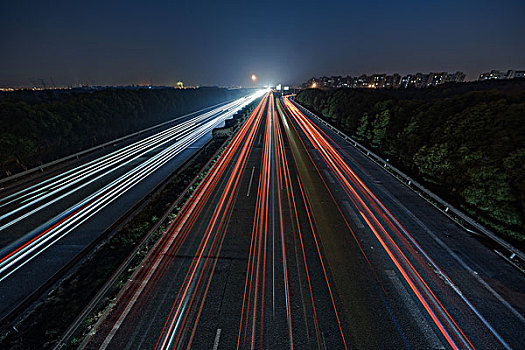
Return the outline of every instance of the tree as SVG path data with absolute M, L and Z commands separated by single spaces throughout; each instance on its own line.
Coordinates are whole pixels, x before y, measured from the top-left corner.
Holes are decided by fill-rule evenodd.
M 329 121 L 360 141 L 378 149 L 381 154 L 393 157 L 394 164 L 416 177 L 421 176 L 428 186 L 454 204 L 462 206 L 477 218 L 499 233 L 525 242 L 525 151 L 525 121 L 525 84 L 519 81 L 509 82 L 479 83 L 452 86 L 442 86 L 431 89 L 409 90 L 376 90 L 342 89 L 323 91 L 318 89 L 301 91 L 296 97 L 297 101 L 323 114 Z
M 386 109 L 379 114 L 378 114 L 372 124 L 373 128 L 372 134 L 372 138 L 371 142 L 373 146 L 381 148 L 383 140 L 386 136 L 387 130 L 390 120 L 390 110 Z
M 368 129 L 369 122 L 368 121 L 368 115 L 366 112 L 362 117 L 360 121 L 360 123 L 355 133 L 357 139 L 361 141 L 365 141 L 369 139 L 370 137 L 370 133 Z

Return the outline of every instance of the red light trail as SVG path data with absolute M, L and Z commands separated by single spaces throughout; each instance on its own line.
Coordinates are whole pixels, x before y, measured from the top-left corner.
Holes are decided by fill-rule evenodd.
M 284 104 L 298 126 L 331 170 L 333 175 L 359 210 L 360 215 L 379 242 L 433 321 L 452 348 L 475 348 L 471 342 L 406 255 L 381 223 L 378 217 L 383 221 L 408 250 L 423 269 L 429 271 L 427 261 L 455 290 L 459 295 L 459 291 L 450 279 L 424 251 L 410 234 L 386 208 L 347 164 L 343 159 L 341 153 L 336 150 L 331 139 L 316 125 L 307 118 L 286 96 Z M 461 293 L 461 298 L 504 346 L 509 347 L 497 333 Z M 430 272 L 429 276 L 436 276 Z
M 410 348 L 413 338 L 408 339 L 396 318 L 406 306 L 396 304 L 397 316 L 390 311 L 391 287 L 382 282 L 376 270 L 313 159 L 312 152 L 317 152 L 346 197 L 355 206 L 357 215 L 365 225 L 367 235 L 378 243 L 388 267 L 395 268 L 420 310 L 426 314 L 439 346 L 446 344 L 453 348 L 474 348 L 473 343 L 447 308 L 458 304 L 443 303 L 443 288 L 457 288 L 448 277 L 349 166 L 330 138 L 310 120 L 287 98 L 278 100 L 268 92 L 250 115 L 133 277 L 99 327 L 92 341 L 102 348 L 133 344 L 139 337 L 143 342 L 151 338 L 149 345 L 157 349 L 190 348 L 207 344 L 203 339 L 210 336 L 209 327 L 217 327 L 213 345 L 234 348 L 349 348 L 363 346 L 375 332 L 361 318 L 368 313 L 382 312 L 378 319 L 396 326 L 389 326 L 400 343 Z M 334 245 L 347 238 L 353 241 L 357 255 L 362 254 L 361 264 L 347 282 L 341 282 L 339 263 L 360 262 L 357 258 L 334 260 Z M 356 306 L 347 307 L 352 295 L 360 296 L 358 285 L 366 287 L 386 310 L 360 311 L 372 306 L 362 294 Z M 332 219 L 319 209 L 324 204 L 333 209 Z M 256 196 L 249 194 L 253 179 L 257 184 Z M 225 266 L 235 273 L 222 280 Z M 342 232 L 333 231 L 332 222 L 337 222 Z M 367 276 L 358 284 L 355 279 L 368 272 Z M 364 335 L 357 333 L 356 329 L 369 331 Z M 226 266 L 224 260 L 233 259 Z M 373 324 L 380 330 L 382 324 Z

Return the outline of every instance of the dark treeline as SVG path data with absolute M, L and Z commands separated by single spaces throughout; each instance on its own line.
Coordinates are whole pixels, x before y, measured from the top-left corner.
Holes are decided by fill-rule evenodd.
M 437 88 L 418 90 L 360 90 L 350 89 L 328 90 L 303 90 L 297 96 L 297 101 L 321 114 L 331 123 L 388 158 L 394 164 L 424 182 L 443 197 L 457 205 L 497 232 L 510 238 L 522 246 L 525 241 L 525 79 L 515 81 L 445 85 Z
M 142 89 L 133 90 L 119 89 L 110 89 L 86 92 L 48 91 L 29 91 L 6 93 L 0 98 L 0 160 L 4 174 L 18 171 L 38 165 L 111 140 L 173 118 L 177 116 L 245 95 L 248 91 L 239 89 L 200 88 L 179 90 L 171 89 L 160 89 L 156 90 Z

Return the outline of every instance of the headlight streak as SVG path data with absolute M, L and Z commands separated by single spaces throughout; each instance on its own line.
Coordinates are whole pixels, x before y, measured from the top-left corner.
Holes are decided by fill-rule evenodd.
M 7 218 L 45 199 L 57 194 L 74 185 L 107 168 L 111 169 L 89 180 L 74 187 L 73 189 L 50 200 L 41 205 L 1 226 L 0 231 L 5 229 L 39 211 L 62 199 L 88 185 L 100 179 L 114 171 L 126 165 L 147 153 L 156 148 L 174 140 L 185 132 L 191 131 L 191 126 L 182 130 L 171 137 L 166 139 L 159 143 L 150 143 L 154 146 L 153 148 L 148 145 L 136 149 L 139 153 L 133 151 L 132 158 L 126 159 L 123 163 L 121 158 L 112 161 L 105 164 L 90 167 L 79 172 L 74 176 L 70 176 L 62 182 L 46 186 L 40 190 L 41 192 L 27 200 L 22 201 L 22 205 L 4 215 L 0 216 L 0 220 Z M 132 152 L 128 152 L 121 156 L 125 157 Z
M 373 195 L 350 170 L 322 132 L 291 108 L 285 99 L 286 114 L 270 93 L 260 103 L 211 169 L 144 262 L 131 278 L 131 283 L 119 294 L 117 304 L 102 322 L 103 328 L 97 328 L 100 349 L 118 345 L 121 341 L 136 344 L 133 340 L 125 339 L 130 330 L 134 339 L 151 337 L 149 326 L 144 334 L 141 324 L 154 323 L 151 314 L 141 315 L 142 310 L 153 310 L 159 301 L 158 298 L 169 282 L 175 288 L 167 300 L 163 299 L 153 317 L 159 317 L 155 349 L 191 348 L 195 338 L 214 324 L 215 311 L 203 312 L 203 307 L 214 306 L 205 300 L 218 297 L 212 281 L 232 216 L 242 178 L 246 179 L 247 160 L 254 149 L 255 140 L 262 133 L 260 173 L 250 238 L 247 231 L 243 253 L 248 263 L 241 265 L 245 274 L 238 333 L 235 325 L 219 326 L 231 342 L 237 340 L 237 348 L 263 348 L 274 342 L 270 335 L 279 335 L 278 341 L 291 349 L 315 342 L 318 349 L 325 347 L 345 348 L 353 344 L 343 327 L 344 315 L 339 309 L 338 284 L 323 243 L 322 228 L 327 224 L 317 220 L 317 204 L 313 198 L 307 173 L 293 170 L 300 167 L 302 155 L 293 150 L 297 124 L 307 137 L 304 142 L 311 142 L 357 209 L 357 214 L 366 223 L 374 240 L 379 241 L 389 265 L 393 264 L 428 315 L 432 323 L 452 348 L 475 348 L 385 227 L 393 230 L 402 225 L 389 213 L 380 214 L 379 210 L 388 211 L 372 198 Z M 376 273 L 346 219 L 340 222 L 346 223 L 374 276 Z M 274 272 L 267 265 L 281 258 L 283 270 Z M 197 329 L 202 314 L 213 319 Z M 277 311 L 265 308 L 267 302 L 277 302 Z M 277 228 L 275 237 L 269 237 L 271 225 Z M 304 328 L 299 309 L 301 300 L 304 314 Z M 388 295 L 377 275 L 375 277 L 381 290 Z M 402 330 L 396 325 L 407 347 L 410 348 Z M 277 329 L 271 327 L 272 321 L 280 326 Z M 264 280 L 272 277 L 272 286 Z M 236 309 L 224 314 L 222 311 L 216 315 L 228 315 Z M 337 203 L 333 204 L 344 215 Z M 382 300 L 388 310 L 388 301 Z M 241 306 L 240 300 L 232 304 Z M 303 339 L 305 330 L 308 342 Z M 395 317 L 389 310 L 395 324 Z
M 55 239 L 38 253 L 33 255 L 21 263 L 14 269 L 4 275 L 0 275 L 0 281 L 6 278 L 39 254 L 39 253 L 59 240 L 99 211 L 106 205 L 123 194 L 134 185 L 159 168 L 203 135 L 201 131 L 189 138 L 183 139 L 184 143 L 180 143 L 176 144 L 177 148 L 172 147 L 165 150 L 133 170 L 129 173 L 104 187 L 81 202 L 64 214 L 65 218 L 60 220 L 25 244 L 19 247 L 0 259 L 0 274 L 6 270 L 18 261 L 42 246 L 52 239 Z
M 244 171 L 246 159 L 251 149 L 258 126 L 262 119 L 261 108 L 266 102 L 266 96 L 243 125 L 223 154 L 212 168 L 201 184 L 166 232 L 163 238 L 151 253 L 143 269 L 139 270 L 135 277 L 140 283 L 126 290 L 121 298 L 126 301 L 122 307 L 122 311 L 116 314 L 114 321 L 109 320 L 113 325 L 102 345 L 102 350 L 108 345 L 122 323 L 129 313 L 135 311 L 133 305 L 146 295 L 156 284 L 161 279 L 169 264 L 169 257 L 177 253 L 213 192 L 226 171 L 233 165 L 233 173 L 228 179 L 226 188 L 221 195 L 218 205 L 199 245 L 198 251 L 191 263 L 171 310 L 158 339 L 156 348 L 168 348 L 177 346 L 181 340 L 185 324 L 188 320 L 188 312 L 196 316 L 188 346 L 191 344 L 203 304 L 196 310 L 192 307 L 197 288 L 202 295 L 202 302 L 204 301 L 217 259 L 207 257 L 210 252 L 218 256 L 231 210 L 231 204 L 234 199 L 238 184 L 240 172 Z M 234 156 L 237 149 L 241 152 L 239 157 L 235 160 Z M 207 283 L 203 286 L 205 274 L 208 278 Z M 220 217 L 222 213 L 226 213 L 225 217 Z
M 0 281 L 2 281 L 91 217 L 146 177 L 164 165 L 188 147 L 221 123 L 242 107 L 251 102 L 261 94 L 254 94 L 248 99 L 243 99 L 235 104 L 232 111 L 218 115 L 213 118 L 206 117 L 200 124 L 190 121 L 184 125 L 183 130 L 188 131 L 183 135 L 176 135 L 179 139 L 173 144 L 91 195 L 85 199 L 27 235 L 27 241 L 21 241 L 19 246 L 12 247 L 8 250 L 4 248 L 4 255 L 0 259 Z
M 80 170 L 84 170 L 94 164 L 96 164 L 107 158 L 111 158 L 120 153 L 130 149 L 164 134 L 168 133 L 190 123 L 202 121 L 207 118 L 224 111 L 224 106 L 200 114 L 200 111 L 189 113 L 187 116 L 198 114 L 196 117 L 176 125 L 172 127 L 122 148 L 75 168 L 43 181 L 2 198 L 0 198 L 0 203 L 13 198 L 18 197 L 6 203 L 0 205 L 0 207 L 25 197 L 38 191 L 38 187 L 47 184 L 67 175 L 72 174 L 78 174 Z M 240 105 L 251 97 L 245 97 L 229 103 L 227 106 L 231 106 L 235 107 Z M 260 96 L 258 92 L 256 96 Z M 31 190 L 33 191 L 26 193 Z
M 0 207 L 6 206 L 20 201 L 21 205 L 10 211 L 0 216 L 0 221 L 5 219 L 21 211 L 86 179 L 108 168 L 109 170 L 84 184 L 78 185 L 66 195 L 74 192 L 97 180 L 121 167 L 126 165 L 147 153 L 174 140 L 184 134 L 191 131 L 195 126 L 217 118 L 223 110 L 214 109 L 184 122 L 113 152 L 82 165 L 0 199 L 0 203 L 6 201 Z M 1 226 L 0 231 L 57 201 L 53 200 Z M 241 109 L 247 102 L 243 98 L 227 104 L 233 109 Z M 223 114 L 225 119 L 234 113 Z M 63 194 L 59 199 L 65 198 Z
M 342 159 L 327 139 L 329 139 L 319 128 L 305 117 L 286 97 L 284 101 L 286 106 L 311 143 L 330 167 L 336 177 L 359 210 L 360 214 L 374 234 L 388 255 L 449 344 L 454 348 L 462 347 L 473 348 L 472 344 L 417 271 L 371 211 L 347 180 L 347 177 L 354 179 L 356 188 L 362 188 L 365 195 L 373 206 L 377 204 L 376 210 L 383 218 L 394 232 L 401 235 L 397 230 L 398 227 L 408 239 L 424 257 L 445 280 L 504 347 L 509 348 L 507 344 L 465 297 L 455 285 L 422 249 L 407 231 L 379 201 Z M 385 217 L 380 210 L 386 213 Z

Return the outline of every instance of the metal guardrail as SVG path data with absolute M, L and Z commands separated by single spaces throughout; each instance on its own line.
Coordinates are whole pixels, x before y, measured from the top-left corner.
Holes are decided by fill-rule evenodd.
M 95 309 L 108 294 L 121 277 L 123 272 L 131 266 L 139 252 L 152 241 L 153 237 L 161 227 L 168 222 L 169 217 L 174 211 L 177 206 L 184 203 L 183 200 L 194 190 L 194 186 L 203 172 L 209 170 L 218 157 L 224 150 L 225 146 L 230 142 L 235 132 L 227 138 L 208 160 L 197 174 L 173 202 L 171 203 L 169 207 L 148 231 L 142 239 L 130 253 L 126 259 L 121 264 L 76 318 L 53 347 L 54 350 L 59 350 L 67 347 L 73 337 L 77 332 L 82 323 Z M 175 173 L 155 189 L 153 193 L 158 193 L 164 189 L 166 185 L 187 168 L 190 163 L 200 155 L 213 140 L 209 140 L 204 146 L 181 165 Z M 89 334 L 78 347 L 81 348 L 86 344 L 90 336 Z M 159 239 L 147 252 L 153 251 L 156 246 L 160 241 Z M 124 286 L 119 292 L 117 298 L 127 289 Z M 137 273 L 138 267 L 128 282 L 134 280 L 133 276 Z M 103 319 L 99 319 L 93 327 L 94 329 Z M 238 131 L 242 122 L 235 127 Z M 242 110 L 250 108 L 249 106 Z M 245 121 L 246 117 L 244 117 L 243 122 Z M 148 254 L 143 258 L 147 258 Z
M 185 114 L 156 125 L 138 131 L 93 147 L 47 163 L 15 174 L 4 178 L 0 179 L 0 184 L 16 179 L 20 177 L 34 173 L 38 171 L 43 172 L 45 168 L 53 166 L 79 157 L 113 145 L 148 132 L 157 129 L 175 122 L 181 118 L 185 118 L 204 111 L 213 109 L 214 108 L 228 103 L 235 100 L 229 100 L 224 102 L 201 109 L 197 111 Z
M 377 163 L 382 164 L 384 169 L 391 173 L 395 174 L 397 178 L 414 191 L 423 193 L 441 206 L 441 208 L 431 202 L 435 206 L 446 215 L 454 221 L 462 226 L 464 225 L 458 221 L 457 218 L 461 219 L 497 245 L 507 251 L 510 256 L 505 256 L 500 252 L 496 251 L 523 272 L 522 266 L 525 262 L 525 254 L 520 250 L 509 243 L 464 213 L 423 186 L 423 185 L 392 165 L 386 160 L 376 154 L 355 140 L 339 130 L 315 114 L 292 99 L 290 100 L 302 111 L 313 117 L 338 135 L 362 153 L 373 160 Z M 516 265 L 513 260 L 521 260 L 521 266 Z M 428 198 L 422 197 L 426 199 L 428 202 Z
M 132 250 L 124 260 L 75 319 L 54 346 L 53 349 L 56 350 L 66 347 L 73 337 L 82 323 L 107 295 L 121 276 L 123 272 L 129 268 L 140 251 L 150 243 L 153 237 L 162 225 L 166 224 L 169 216 L 174 210 L 181 203 L 183 198 L 188 194 L 191 188 L 195 183 L 200 174 L 200 171 L 185 188 L 183 191 L 163 214 L 148 231 L 137 245 Z M 210 140 L 197 152 L 184 162 L 174 174 L 161 183 L 152 193 L 160 193 L 173 179 L 184 171 L 188 166 L 213 140 Z M 219 150 L 206 162 L 202 169 L 205 169 L 214 159 Z M 126 221 L 112 231 L 116 231 L 125 225 Z M 132 215 L 138 211 L 133 211 L 125 217 L 134 216 Z M 153 197 L 150 193 L 149 197 Z M 157 241 L 153 246 L 157 245 Z
M 33 304 L 41 298 L 46 292 L 51 293 L 50 289 L 54 288 L 57 283 L 66 278 L 73 269 L 80 266 L 83 262 L 103 244 L 110 240 L 126 223 L 138 213 L 159 193 L 177 176 L 183 172 L 188 166 L 212 141 L 211 139 L 199 150 L 193 154 L 181 164 L 173 174 L 169 176 L 159 184 L 149 193 L 142 198 L 123 214 L 100 235 L 95 240 L 85 247 L 74 257 L 52 276 L 48 280 L 19 303 L 7 314 L 0 319 L 0 333 L 4 333 L 8 330 L 14 329 L 14 321 Z M 169 212 L 157 221 L 144 237 L 149 238 L 165 220 Z M 178 204 L 183 196 L 194 183 L 199 175 L 197 175 L 169 209 L 171 213 L 174 207 Z M 128 257 L 133 257 L 148 241 L 144 238 Z M 214 159 L 212 158 L 206 163 L 205 168 Z M 120 268 L 118 271 L 122 272 Z M 213 157 L 218 153 L 216 152 Z

